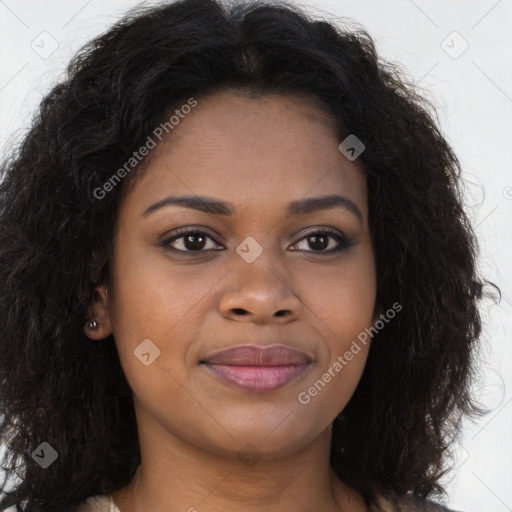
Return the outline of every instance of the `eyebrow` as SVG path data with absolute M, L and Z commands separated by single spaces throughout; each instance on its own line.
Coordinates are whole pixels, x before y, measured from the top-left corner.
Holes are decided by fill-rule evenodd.
M 157 210 L 167 206 L 174 205 L 181 206 L 216 215 L 224 215 L 228 216 L 233 214 L 235 207 L 230 203 L 215 199 L 203 196 L 170 196 L 157 202 L 150 206 L 143 212 L 142 217 L 146 216 Z M 290 203 L 286 213 L 291 216 L 296 216 L 336 207 L 341 207 L 347 210 L 356 216 L 362 224 L 363 217 L 361 212 L 354 202 L 346 197 L 334 194 L 325 196 L 314 197 L 297 200 Z

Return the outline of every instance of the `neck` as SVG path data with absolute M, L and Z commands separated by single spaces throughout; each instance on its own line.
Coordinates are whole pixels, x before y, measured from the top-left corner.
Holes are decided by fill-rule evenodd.
M 232 512 L 242 510 L 249 512 L 302 512 L 306 510 L 321 510 L 325 512 L 366 512 L 366 506 L 361 496 L 338 479 L 329 464 L 331 428 L 327 429 L 311 443 L 289 454 L 271 458 L 259 453 L 253 456 L 242 457 L 211 452 L 172 435 L 158 423 L 145 421 L 145 429 L 139 431 L 141 462 L 131 482 L 125 487 L 113 493 L 113 498 L 121 512 L 140 512 L 150 510 L 154 512 L 198 512 L 204 510 L 211 512 Z

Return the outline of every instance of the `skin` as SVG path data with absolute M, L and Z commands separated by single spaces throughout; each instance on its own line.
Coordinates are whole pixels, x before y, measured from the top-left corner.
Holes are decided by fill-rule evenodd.
M 357 335 L 377 321 L 375 258 L 368 223 L 367 189 L 363 171 L 341 153 L 334 125 L 312 99 L 271 94 L 254 100 L 228 91 L 198 99 L 198 104 L 150 154 L 143 173 L 129 186 L 118 213 L 108 295 L 100 285 L 93 313 L 100 328 L 86 333 L 91 339 L 102 339 L 113 332 L 123 369 L 133 391 L 142 461 L 130 484 L 112 494 L 121 512 L 229 511 L 366 511 L 362 497 L 339 480 L 329 465 L 332 422 L 351 398 L 366 363 L 369 343 L 307 404 L 299 403 L 298 394 L 309 389 L 350 347 Z M 265 344 L 282 343 L 310 354 L 314 360 L 303 374 L 276 391 L 259 393 L 236 388 L 211 375 L 199 361 L 213 351 L 242 344 Z M 147 207 L 171 195 L 199 195 L 231 202 L 235 212 L 231 216 L 206 213 L 174 204 L 142 216 Z M 302 198 L 338 194 L 351 200 L 361 212 L 361 221 L 352 211 L 338 206 L 294 217 L 284 215 L 289 203 Z M 176 233 L 177 228 L 199 225 L 210 237 L 185 245 L 185 237 L 173 241 L 172 247 L 190 252 L 183 256 L 157 244 Z M 330 227 L 354 243 L 342 252 L 326 254 L 339 243 L 333 237 L 321 248 L 308 233 Z M 147 367 L 133 353 L 144 339 L 151 339 L 161 354 Z M 250 235 L 264 251 L 250 264 L 235 249 Z M 258 454 L 248 462 L 237 456 L 250 448 Z M 219 246 L 225 250 L 204 252 Z

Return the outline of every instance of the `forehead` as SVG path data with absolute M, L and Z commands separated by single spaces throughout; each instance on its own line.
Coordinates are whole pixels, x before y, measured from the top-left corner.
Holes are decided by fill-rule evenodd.
M 171 194 L 205 195 L 225 199 L 249 208 L 252 203 L 259 208 L 274 207 L 277 202 L 289 202 L 308 195 L 339 193 L 350 197 L 363 211 L 366 207 L 366 184 L 363 171 L 357 163 L 349 161 L 338 149 L 339 141 L 335 123 L 314 100 L 308 98 L 268 95 L 255 99 L 230 93 L 218 93 L 198 100 L 195 108 L 181 118 L 178 125 L 159 142 L 148 158 L 142 175 L 128 195 L 137 202 L 139 212 L 151 200 L 157 200 Z

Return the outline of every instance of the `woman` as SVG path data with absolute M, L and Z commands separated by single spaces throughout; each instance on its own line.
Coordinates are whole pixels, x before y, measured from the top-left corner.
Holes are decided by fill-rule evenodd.
M 88 43 L 70 63 L 67 79 L 51 89 L 20 149 L 3 164 L 0 191 L 0 322 L 2 439 L 7 445 L 4 462 L 8 477 L 20 477 L 13 491 L 4 489 L 0 510 L 108 512 L 175 511 L 352 511 L 445 510 L 440 479 L 449 467 L 448 457 L 463 416 L 481 413 L 469 391 L 481 326 L 478 304 L 485 283 L 476 273 L 477 242 L 463 209 L 459 183 L 460 164 L 433 120 L 428 104 L 391 64 L 378 59 L 371 36 L 311 19 L 294 5 L 254 2 L 227 6 L 212 0 L 186 0 L 131 12 L 105 34 Z

